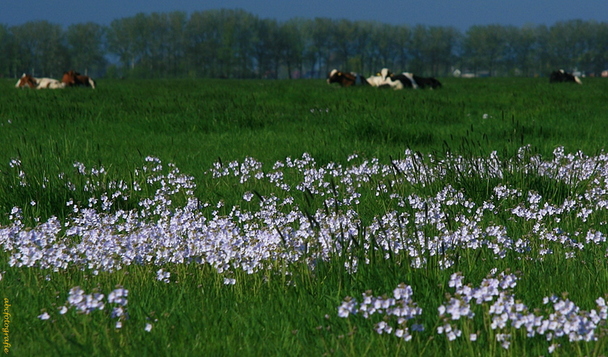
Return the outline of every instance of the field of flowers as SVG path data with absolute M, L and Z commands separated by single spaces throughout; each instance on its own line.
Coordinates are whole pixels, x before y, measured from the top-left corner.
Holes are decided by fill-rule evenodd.
M 446 90 L 422 92 L 345 91 L 317 82 L 267 82 L 211 82 L 217 92 L 231 93 L 231 84 L 242 97 L 212 98 L 214 90 L 199 88 L 198 94 L 163 92 L 152 100 L 137 91 L 119 100 L 110 90 L 60 92 L 52 93 L 0 91 L 14 102 L 34 101 L 24 110 L 4 98 L 0 118 L 5 164 L 0 163 L 0 298 L 4 299 L 3 349 L 13 355 L 349 355 L 566 355 L 597 356 L 606 355 L 608 263 L 608 154 L 603 152 L 606 135 L 600 129 L 608 109 L 606 83 L 597 81 L 573 94 L 565 87 L 548 88 L 544 82 L 522 78 L 518 84 L 496 80 L 465 82 L 447 80 Z M 590 127 L 581 128 L 580 116 L 587 115 Z M 525 93 L 515 91 L 523 82 L 530 85 Z M 415 105 L 380 105 L 387 100 Z M 120 91 L 119 81 L 106 84 Z M 556 102 L 563 95 L 572 102 Z

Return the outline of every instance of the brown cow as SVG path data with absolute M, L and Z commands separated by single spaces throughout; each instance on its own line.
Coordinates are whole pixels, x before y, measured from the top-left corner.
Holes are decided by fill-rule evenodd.
M 71 71 L 64 72 L 63 76 L 62 81 L 66 86 L 81 86 L 90 87 L 95 89 L 96 85 L 95 81 L 91 78 L 74 71 L 75 70 L 69 70 Z
M 334 69 L 328 74 L 327 81 L 328 84 L 335 83 L 339 83 L 343 87 L 348 87 L 354 85 L 369 85 L 368 81 L 362 76 L 355 73 L 347 73 Z

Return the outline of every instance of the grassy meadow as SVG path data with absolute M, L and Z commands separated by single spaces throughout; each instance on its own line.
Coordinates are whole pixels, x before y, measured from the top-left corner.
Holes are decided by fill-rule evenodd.
M 330 86 L 322 80 L 98 80 L 98 89 L 24 90 L 14 88 L 14 80 L 0 80 L 0 297 L 3 302 L 3 353 L 18 356 L 46 355 L 59 356 L 384 356 L 388 355 L 447 356 L 607 356 L 608 230 L 608 79 L 584 78 L 583 85 L 549 84 L 547 78 L 442 78 L 441 90 L 387 90 Z

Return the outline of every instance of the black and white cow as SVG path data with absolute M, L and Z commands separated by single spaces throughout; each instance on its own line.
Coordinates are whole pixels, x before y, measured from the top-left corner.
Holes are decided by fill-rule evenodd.
M 557 71 L 553 71 L 550 76 L 550 83 L 557 83 L 568 82 L 582 84 L 581 80 L 578 77 L 566 72 L 562 69 L 561 69 Z
M 384 68 L 381 72 L 381 74 L 385 79 L 385 83 L 389 85 L 394 89 L 412 88 L 415 89 L 422 88 L 420 89 L 428 88 L 433 89 L 440 88 L 442 85 L 438 80 L 432 77 L 421 77 L 408 72 L 404 72 L 400 74 L 395 74 L 391 73 L 388 69 Z
M 419 77 L 415 75 L 413 75 L 414 80 L 415 80 L 419 87 L 424 89 L 425 88 L 436 89 L 442 87 L 442 84 L 436 78 L 432 77 Z
M 362 76 L 356 73 L 352 72 L 348 73 L 340 71 L 334 68 L 327 76 L 327 84 L 335 83 L 339 83 L 343 87 L 347 87 L 355 85 L 355 86 L 362 85 L 364 86 L 369 85 L 368 81 Z
M 384 87 L 390 87 L 390 85 L 387 81 L 387 75 L 391 72 L 387 71 L 389 70 L 385 68 L 380 72 L 378 72 L 375 76 L 371 76 L 367 78 L 367 81 L 371 86 L 383 88 Z

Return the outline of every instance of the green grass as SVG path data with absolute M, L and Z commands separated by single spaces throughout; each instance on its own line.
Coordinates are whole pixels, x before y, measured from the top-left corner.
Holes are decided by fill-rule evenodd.
M 156 155 L 197 173 L 218 157 L 228 161 L 250 156 L 265 162 L 276 161 L 288 156 L 300 156 L 303 151 L 335 162 L 356 151 L 371 156 L 385 157 L 402 153 L 405 147 L 424 152 L 434 151 L 444 152 L 447 146 L 453 152 L 482 145 L 484 152 L 494 149 L 511 151 L 528 142 L 547 155 L 558 145 L 574 150 L 594 151 L 606 141 L 602 130 L 607 83 L 599 79 L 588 79 L 583 86 L 563 85 L 548 85 L 546 79 L 462 79 L 446 78 L 444 88 L 436 91 L 387 91 L 364 88 L 343 89 L 327 85 L 321 81 L 193 81 L 185 80 L 163 81 L 101 81 L 99 90 L 41 91 L 14 90 L 6 81 L 2 89 L 3 143 L 12 147 L 2 153 L 4 161 L 17 155 L 33 155 L 45 152 L 69 161 L 78 159 L 86 164 L 102 161 L 137 161 L 140 155 Z M 13 122 L 8 129 L 6 122 L 9 118 Z
M 539 154 L 548 155 L 558 146 L 593 154 L 604 148 L 608 135 L 605 130 L 607 81 L 588 78 L 583 86 L 549 85 L 546 79 L 465 79 L 445 78 L 443 89 L 434 91 L 393 91 L 358 88 L 345 89 L 327 85 L 322 81 L 283 81 L 179 80 L 135 81 L 101 80 L 98 90 L 35 91 L 17 90 L 11 86 L 12 81 L 4 81 L 1 89 L 0 126 L 0 163 L 8 163 L 10 159 L 20 158 L 26 171 L 36 177 L 69 173 L 74 162 L 83 162 L 87 167 L 104 165 L 114 176 L 123 178 L 150 155 L 175 164 L 183 171 L 200 180 L 213 162 L 239 160 L 249 156 L 269 165 L 287 157 L 297 158 L 307 151 L 320 163 L 342 162 L 353 153 L 384 160 L 400 157 L 406 148 L 440 156 L 447 152 L 469 155 L 485 155 L 494 150 L 503 156 L 513 155 L 519 147 L 530 144 Z M 201 190 L 207 190 L 203 183 L 198 182 Z
M 327 196 L 347 197 L 346 185 L 326 174 L 323 179 L 329 182 L 326 196 L 295 189 L 287 192 L 264 180 L 240 182 L 238 174 L 213 179 L 208 172 L 218 160 L 223 167 L 251 156 L 263 164 L 263 172 L 273 172 L 273 163 L 309 153 L 320 167 L 332 162 L 347 167 L 375 158 L 382 164 L 407 157 L 406 148 L 438 163 L 451 153 L 469 159 L 496 151 L 502 160 L 514 158 L 521 146 L 530 145 L 529 156 L 537 154 L 549 160 L 557 147 L 594 156 L 607 148 L 608 80 L 586 78 L 583 85 L 549 85 L 547 78 L 509 78 L 469 79 L 443 78 L 443 89 L 431 91 L 398 91 L 328 86 L 324 81 L 148 80 L 98 80 L 98 90 L 79 88 L 52 91 L 16 90 L 13 81 L 0 81 L 0 221 L 5 228 L 16 221 L 10 216 L 13 206 L 23 208 L 23 235 L 55 215 L 63 225 L 79 217 L 66 202 L 71 200 L 85 208 L 90 198 L 114 192 L 113 182 L 126 181 L 125 200 L 117 200 L 109 211 L 142 210 L 138 202 L 153 195 L 160 184 L 145 185 L 147 176 L 134 174 L 148 156 L 158 157 L 164 164 L 174 163 L 182 173 L 192 176 L 197 186 L 192 196 L 212 206 L 199 209 L 205 217 L 230 216 L 233 205 L 245 211 L 257 212 L 261 199 L 293 197 L 295 203 L 281 207 L 287 213 L 296 207 L 303 213 L 343 214 L 346 208 L 328 205 Z M 527 192 L 539 193 L 543 203 L 559 206 L 584 194 L 594 183 L 590 179 L 573 185 L 538 174 L 514 170 L 501 179 L 469 174 L 448 166 L 444 179 L 420 184 L 400 180 L 407 174 L 396 170 L 390 175 L 369 175 L 369 182 L 362 183 L 360 203 L 348 207 L 357 211 L 361 225 L 372 226 L 391 211 L 414 216 L 425 211 L 391 197 L 391 193 L 405 200 L 412 194 L 433 199 L 448 183 L 478 206 L 491 199 L 494 188 L 500 184 L 523 191 L 523 199 L 494 200 L 501 205 L 481 219 L 481 226 L 503 225 L 512 239 L 530 239 L 530 251 L 524 257 L 511 251 L 500 260 L 488 249 L 467 249 L 461 246 L 437 255 L 427 254 L 428 265 L 424 270 L 411 267 L 413 258 L 404 253 L 388 255 L 379 248 L 364 250 L 363 243 L 379 244 L 383 226 L 372 235 L 357 235 L 354 250 L 335 252 L 331 260 L 291 263 L 279 259 L 267 262 L 274 267 L 251 274 L 236 268 L 220 273 L 209 264 L 130 264 L 112 273 L 73 265 L 57 270 L 10 266 L 10 248 L 0 253 L 0 298 L 9 300 L 11 356 L 50 355 L 285 356 L 474 355 L 546 355 L 549 344 L 544 336 L 526 338 L 525 331 L 509 328 L 512 343 L 508 351 L 499 346 L 486 318 L 489 304 L 476 306 L 476 319 L 459 322 L 465 333 L 482 332 L 476 343 L 464 338 L 451 342 L 435 332 L 438 326 L 437 309 L 454 290 L 447 285 L 451 275 L 460 271 L 475 288 L 492 268 L 519 273 L 515 295 L 531 308 L 546 309 L 542 297 L 565 294 L 583 310 L 596 308 L 595 299 L 608 293 L 608 271 L 605 242 L 581 250 L 534 239 L 534 221 L 511 215 L 510 209 L 526 203 Z M 409 342 L 373 331 L 383 316 L 338 318 L 337 309 L 347 295 L 360 300 L 363 292 L 372 290 L 374 296 L 389 295 L 401 281 L 413 287 L 415 300 L 424 311 L 421 321 L 426 327 Z M 97 291 L 106 295 L 120 285 L 129 290 L 126 319 L 118 330 L 109 303 L 103 310 L 81 315 L 70 309 L 64 316 L 57 313 L 73 287 L 81 286 L 87 294 Z M 562 214 L 559 221 L 538 219 L 548 230 L 559 228 L 580 242 L 591 228 L 606 234 L 607 211 L 598 209 L 584 222 L 573 211 Z M 604 339 L 590 343 L 561 340 L 557 355 L 604 355 L 607 349 Z M 475 213 L 458 204 L 442 206 L 450 232 L 465 224 L 454 217 L 473 219 Z M 405 235 L 420 231 L 431 237 L 443 232 L 432 224 L 415 225 L 412 220 L 400 229 Z M 293 186 L 302 179 L 302 171 L 283 167 L 285 182 Z M 87 169 L 105 167 L 107 174 L 79 173 L 73 162 L 83 163 Z M 172 196 L 174 207 L 182 207 L 190 196 L 182 191 Z M 359 258 L 358 273 L 350 275 L 343 266 Z M 170 284 L 155 279 L 160 268 L 171 273 Z M 450 268 L 439 269 L 439 261 L 446 256 L 454 262 Z M 308 219 L 316 233 L 323 229 L 313 217 Z M 245 192 L 256 192 L 251 202 L 243 201 Z M 36 318 L 45 311 L 52 315 L 48 321 Z M 343 229 L 331 238 L 346 240 Z M 387 192 L 374 194 L 380 185 L 387 185 Z M 547 246 L 555 252 L 539 259 Z M 20 159 L 21 166 L 10 167 L 11 159 Z M 223 280 L 235 278 L 235 285 L 226 285 Z M 218 200 L 226 204 L 213 213 Z M 355 152 L 360 157 L 349 162 L 348 157 Z M 150 332 L 143 330 L 147 323 L 154 325 Z M 138 182 L 143 190 L 137 190 L 131 183 Z M 564 256 L 576 250 L 574 259 Z M 57 236 L 66 237 L 66 227 Z

